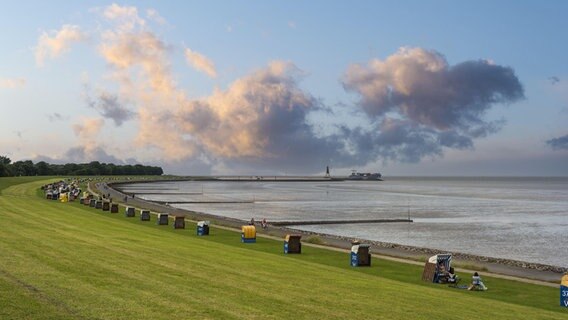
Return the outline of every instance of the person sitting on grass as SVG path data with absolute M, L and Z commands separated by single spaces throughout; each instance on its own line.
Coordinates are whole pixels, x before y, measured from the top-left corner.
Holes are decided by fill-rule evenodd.
M 438 265 L 437 270 L 437 282 L 440 283 L 447 283 L 448 281 L 448 273 L 445 266 L 444 262 L 440 262 Z
M 488 289 L 484 284 L 481 278 L 477 272 L 475 272 L 472 278 L 472 283 L 468 288 L 468 290 L 484 291 Z

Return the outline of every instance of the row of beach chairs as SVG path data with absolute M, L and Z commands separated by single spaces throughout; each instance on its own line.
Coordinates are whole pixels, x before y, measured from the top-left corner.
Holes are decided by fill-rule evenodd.
M 371 266 L 371 260 L 370 245 L 357 242 L 353 242 L 350 254 L 350 263 L 352 267 L 367 266 Z M 95 199 L 92 194 L 91 195 L 80 198 L 80 202 L 84 205 L 112 213 L 119 213 L 119 205 L 106 200 L 99 199 Z M 285 254 L 301 254 L 302 251 L 301 234 L 289 234 L 285 236 L 283 249 Z M 256 227 L 253 225 L 243 225 L 241 229 L 241 243 L 256 243 Z M 210 234 L 209 221 L 199 221 L 197 224 L 197 236 L 206 236 Z M 173 225 L 174 229 L 185 229 L 185 216 L 174 216 Z M 157 213 L 156 223 L 159 225 L 168 225 L 170 220 L 169 214 L 165 213 Z M 140 209 L 139 216 L 141 221 L 151 221 L 151 216 L 150 210 Z M 127 205 L 124 212 L 125 217 L 132 218 L 136 216 L 136 208 Z
M 422 280 L 435 283 L 446 283 L 458 287 L 459 280 L 453 273 L 453 268 L 451 267 L 452 255 L 448 253 L 446 254 L 438 254 L 429 258 L 424 267 L 422 276 Z M 352 244 L 350 255 L 350 265 L 354 267 L 371 266 L 371 258 L 370 245 L 354 241 Z M 110 201 L 102 199 L 95 199 L 92 194 L 85 193 L 84 197 L 80 198 L 80 202 L 84 205 L 112 213 L 119 213 L 119 205 Z M 301 254 L 302 251 L 301 234 L 287 234 L 284 240 L 284 244 L 283 249 L 285 254 Z M 256 243 L 256 227 L 250 224 L 241 226 L 241 243 Z M 62 202 L 74 201 L 75 197 L 68 194 L 58 194 L 46 189 L 46 199 L 51 200 L 59 200 Z M 198 221 L 196 231 L 198 236 L 206 236 L 210 234 L 209 221 Z M 185 216 L 174 216 L 173 223 L 173 229 L 185 229 Z M 156 221 L 157 225 L 169 225 L 170 218 L 168 213 L 158 213 Z M 139 216 L 141 221 L 151 221 L 151 216 L 150 210 L 140 209 Z M 125 217 L 132 218 L 136 216 L 136 208 L 127 205 L 124 212 Z

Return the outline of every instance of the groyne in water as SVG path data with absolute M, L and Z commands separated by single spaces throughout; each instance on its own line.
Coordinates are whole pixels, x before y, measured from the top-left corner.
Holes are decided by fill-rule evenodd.
M 201 195 L 204 193 L 200 192 L 174 192 L 176 193 L 170 192 L 145 192 L 141 191 L 133 192 L 129 192 L 123 191 L 121 190 L 122 193 L 130 195 L 136 194 L 134 195 Z
M 311 225 L 318 225 L 339 224 L 347 224 L 370 223 L 397 223 L 404 222 L 409 223 L 414 221 L 411 219 L 359 219 L 357 220 L 322 220 L 300 221 L 281 221 L 269 222 L 275 226 L 288 226 Z
M 245 204 L 254 203 L 254 201 L 202 201 L 162 201 L 150 200 L 153 202 L 161 204 Z

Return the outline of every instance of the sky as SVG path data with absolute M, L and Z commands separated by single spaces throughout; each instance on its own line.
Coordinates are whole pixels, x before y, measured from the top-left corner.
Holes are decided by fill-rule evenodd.
M 139 163 L 162 166 L 166 173 L 194 175 L 222 174 L 273 175 L 322 174 L 329 165 L 334 175 L 347 175 L 353 170 L 381 173 L 385 176 L 568 176 L 568 44 L 566 40 L 568 1 L 556 1 L 160 1 L 112 2 L 90 1 L 3 1 L 0 23 L 0 154 L 12 159 L 57 163 L 98 161 L 120 164 Z

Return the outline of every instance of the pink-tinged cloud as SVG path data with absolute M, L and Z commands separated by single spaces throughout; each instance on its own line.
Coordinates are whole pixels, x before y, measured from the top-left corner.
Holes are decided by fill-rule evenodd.
M 69 50 L 70 46 L 74 43 L 83 41 L 87 39 L 87 34 L 82 32 L 79 26 L 73 25 L 63 25 L 60 30 L 53 30 L 50 32 L 43 32 L 39 38 L 38 43 L 35 49 L 35 54 L 36 64 L 39 66 L 43 66 L 46 59 L 48 58 L 53 59 L 58 57 Z
M 329 160 L 330 156 L 341 157 L 342 142 L 334 137 L 317 137 L 307 119 L 309 113 L 319 108 L 319 102 L 308 93 L 300 89 L 297 84 L 304 74 L 292 62 L 275 61 L 266 67 L 241 78 L 232 83 L 226 91 L 217 90 L 210 96 L 204 99 L 187 101 L 175 115 L 174 119 L 182 133 L 192 137 L 203 152 L 218 158 L 269 164 L 283 168 L 297 165 L 301 158 L 308 168 L 313 164 Z M 310 158 L 314 161 L 305 161 Z
M 145 21 L 138 14 L 138 10 L 134 7 L 123 7 L 116 5 L 112 5 L 106 8 L 104 17 L 111 23 L 111 27 L 103 31 L 99 48 L 100 53 L 111 68 L 113 76 L 120 86 L 118 100 L 130 101 L 134 105 L 138 106 L 139 131 L 135 142 L 140 146 L 151 147 L 146 150 L 159 151 L 161 157 L 168 159 L 182 159 L 193 155 L 193 142 L 187 140 L 176 128 L 175 124 L 168 122 L 170 118 L 170 111 L 178 107 L 185 97 L 184 92 L 178 89 L 171 73 L 168 52 L 168 45 L 146 25 Z
M 397 52 L 384 60 L 372 59 L 367 65 L 355 64 L 348 68 L 343 81 L 344 87 L 348 90 L 358 93 L 361 99 L 359 104 L 369 116 L 380 117 L 389 112 L 393 112 L 416 123 L 445 131 L 454 127 L 474 127 L 482 122 L 483 115 L 493 104 L 514 102 L 524 97 L 524 90 L 512 68 L 500 66 L 488 60 L 467 61 L 450 66 L 443 55 L 435 51 L 418 48 L 402 48 Z
M 473 139 L 483 137 L 500 130 L 505 120 L 489 120 L 485 117 L 488 110 L 498 104 L 509 104 L 524 98 L 524 90 L 512 68 L 498 65 L 494 62 L 486 60 L 469 60 L 450 66 L 444 56 L 436 51 L 419 48 L 402 48 L 384 60 L 372 59 L 367 65 L 355 64 L 348 68 L 343 79 L 343 84 L 346 90 L 357 93 L 360 99 L 358 105 L 375 124 L 374 132 L 362 133 L 361 129 L 347 132 L 358 153 L 369 152 L 387 159 L 416 162 L 427 156 L 443 155 L 443 147 L 458 149 L 473 148 Z
M 138 16 L 138 10 L 134 7 L 122 7 L 114 4 L 106 8 L 104 16 L 112 23 L 112 27 L 102 33 L 102 41 L 99 47 L 100 52 L 104 58 L 115 71 L 115 78 L 126 87 L 136 84 L 138 88 L 130 88 L 134 91 L 143 91 L 148 89 L 154 92 L 159 92 L 164 95 L 171 95 L 175 90 L 175 83 L 171 74 L 169 62 L 167 58 L 168 49 L 165 43 L 154 33 L 145 27 L 145 21 Z
M 72 128 L 75 134 L 80 140 L 82 142 L 91 142 L 96 141 L 97 137 L 101 130 L 104 124 L 104 120 L 100 118 L 84 118 L 78 123 L 73 124 Z
M 146 148 L 150 147 L 155 151 L 159 152 L 161 158 L 169 160 L 183 160 L 196 155 L 196 145 L 194 140 L 189 137 L 183 135 L 179 128 L 174 116 L 169 111 L 163 110 L 157 110 L 149 108 L 141 108 L 139 114 L 140 128 L 135 142 L 140 146 Z
M 25 86 L 26 82 L 27 81 L 23 78 L 0 78 L 0 88 L 5 88 L 12 89 L 19 88 Z
M 121 6 L 114 3 L 104 9 L 103 16 L 107 19 L 113 21 L 117 23 L 117 27 L 122 31 L 130 31 L 134 29 L 139 26 L 143 26 L 146 24 L 145 20 L 140 17 L 138 13 L 138 8 L 131 6 Z
M 212 78 L 216 78 L 217 74 L 215 66 L 212 60 L 201 54 L 186 47 L 185 54 L 186 60 L 188 64 L 197 70 L 206 74 Z

